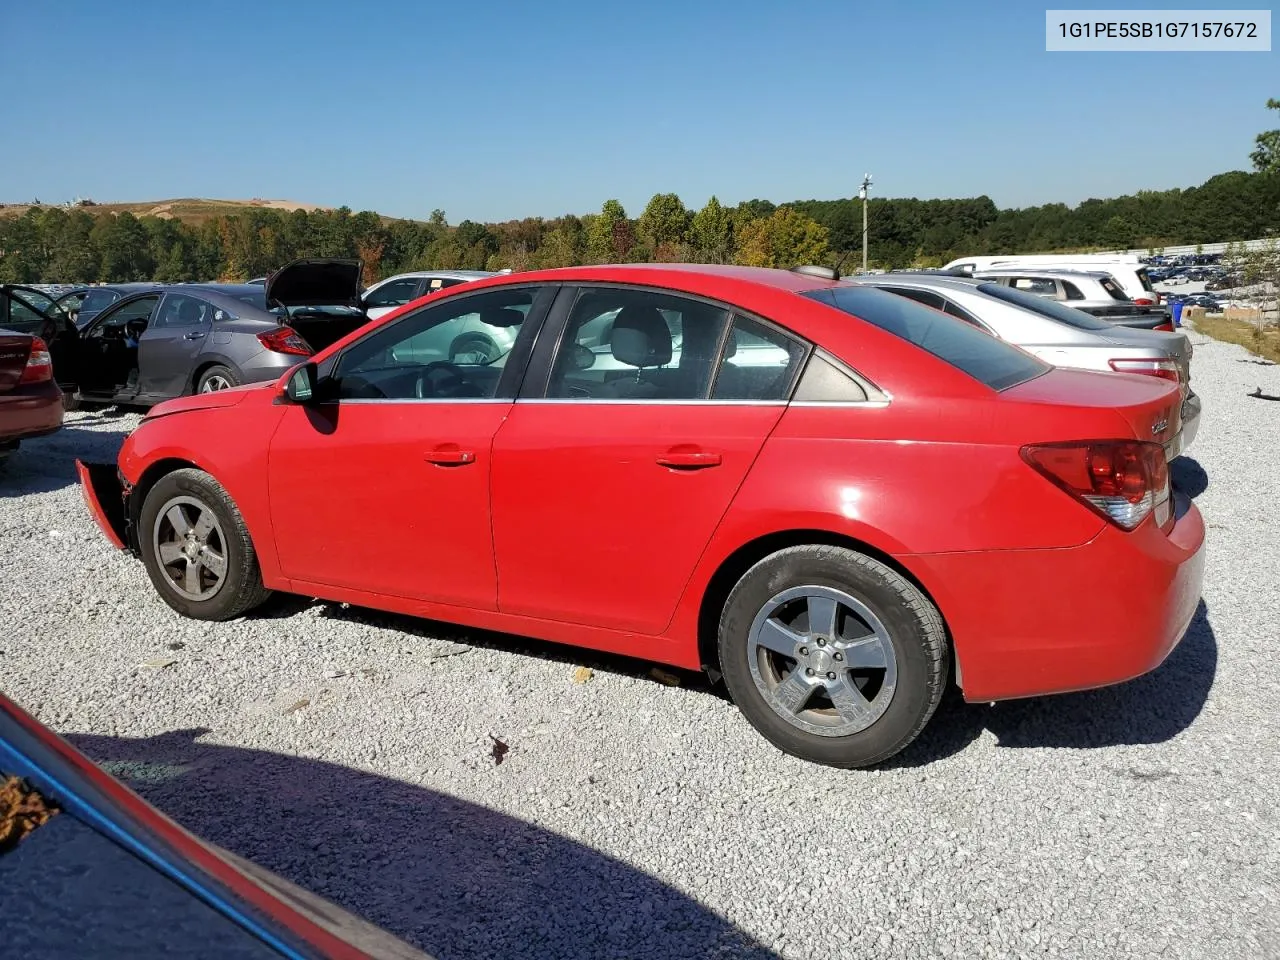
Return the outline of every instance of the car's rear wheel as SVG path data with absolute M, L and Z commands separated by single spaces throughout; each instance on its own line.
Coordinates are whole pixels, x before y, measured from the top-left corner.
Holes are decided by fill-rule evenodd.
M 258 561 L 242 517 L 228 494 L 216 480 L 202 471 L 186 468 L 164 475 L 148 492 L 142 506 L 139 527 L 139 543 L 147 572 L 161 598 L 179 613 L 192 618 L 215 621 L 232 619 L 263 602 L 271 593 L 263 586 Z
M 241 380 L 235 371 L 225 365 L 213 365 L 202 372 L 197 383 L 197 393 L 207 393 L 227 389 L 241 384 Z
M 872 765 L 898 753 L 920 733 L 935 710 L 945 688 L 948 666 L 946 631 L 938 611 L 920 589 L 891 567 L 856 551 L 835 546 L 807 545 L 782 549 L 752 566 L 732 590 L 720 618 L 719 637 L 720 666 L 731 696 L 749 722 L 773 744 L 788 753 L 817 763 L 848 768 Z

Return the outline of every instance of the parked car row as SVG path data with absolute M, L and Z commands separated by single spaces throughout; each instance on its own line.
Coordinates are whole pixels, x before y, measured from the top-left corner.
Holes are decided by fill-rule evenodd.
M 969 700 L 984 701 L 1087 688 L 1127 679 L 1160 664 L 1187 628 L 1200 596 L 1204 526 L 1195 505 L 1172 489 L 1167 462 L 1189 443 L 1200 413 L 1189 383 L 1190 345 L 1182 334 L 1126 328 L 988 278 L 901 274 L 845 280 L 827 267 L 787 270 L 666 264 L 574 268 L 464 280 L 364 324 L 364 311 L 384 307 L 352 292 L 359 264 L 314 261 L 281 269 L 265 283 L 266 301 L 284 303 L 277 330 L 299 327 L 290 309 L 355 311 L 361 323 L 308 316 L 314 326 L 279 335 L 308 342 L 283 377 L 161 403 L 127 439 L 116 462 L 78 465 L 87 506 L 109 542 L 140 559 L 160 598 L 186 617 L 235 619 L 279 590 L 631 655 L 721 676 L 746 719 L 780 750 L 844 768 L 876 763 L 904 749 L 928 722 L 951 675 Z M 454 349 L 487 330 L 495 349 Z

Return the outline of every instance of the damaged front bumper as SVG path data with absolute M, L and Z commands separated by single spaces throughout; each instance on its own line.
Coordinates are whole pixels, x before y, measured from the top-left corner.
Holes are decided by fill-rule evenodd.
M 117 549 L 130 550 L 128 503 L 130 487 L 121 479 L 115 463 L 87 463 L 77 459 L 76 466 L 83 498 L 91 515 L 105 536 Z

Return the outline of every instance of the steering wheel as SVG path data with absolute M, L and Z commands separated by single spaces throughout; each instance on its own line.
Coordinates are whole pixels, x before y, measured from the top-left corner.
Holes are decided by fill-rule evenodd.
M 437 397 L 465 396 L 470 390 L 469 378 L 461 367 L 450 361 L 436 361 L 427 364 L 418 375 L 415 382 L 415 396 L 419 399 L 427 399 Z M 438 379 L 433 376 L 438 373 L 443 374 Z

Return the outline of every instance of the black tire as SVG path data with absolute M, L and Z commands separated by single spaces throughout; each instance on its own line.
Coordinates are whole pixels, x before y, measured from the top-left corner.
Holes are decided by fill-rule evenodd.
M 213 477 L 197 469 L 184 468 L 165 475 L 147 493 L 140 514 L 138 538 L 144 564 L 154 587 L 166 603 L 182 615 L 198 620 L 223 621 L 235 618 L 265 601 L 272 592 L 263 586 L 256 553 L 241 515 L 233 500 Z M 157 522 L 162 511 L 177 497 L 189 498 L 213 513 L 219 527 L 219 551 L 225 559 L 225 574 L 216 592 L 206 599 L 192 599 L 182 594 L 162 565 L 154 542 Z
M 231 368 L 220 364 L 216 364 L 209 367 L 202 372 L 196 383 L 195 392 L 200 393 L 206 392 L 206 387 L 211 383 L 225 383 L 226 387 L 216 385 L 213 389 L 223 389 L 240 385 L 244 382 L 237 372 Z
M 81 396 L 78 389 L 64 390 L 62 403 L 64 412 L 70 412 L 78 410 L 81 404 Z
M 946 631 L 940 614 L 924 594 L 901 574 L 879 561 L 849 549 L 823 545 L 806 545 L 782 549 L 750 568 L 729 594 L 719 622 L 719 656 L 728 692 L 747 720 L 775 746 L 787 753 L 815 763 L 844 768 L 866 767 L 892 757 L 916 738 L 932 716 L 945 690 L 949 666 Z M 775 708 L 752 674 L 752 658 L 762 654 L 751 639 L 753 625 L 775 599 L 790 590 L 808 586 L 835 591 L 857 600 L 879 619 L 892 646 L 896 685 L 887 689 L 880 716 L 863 729 L 846 735 L 823 735 L 803 729 Z M 816 716 L 803 704 L 822 704 L 820 700 L 804 700 L 797 718 Z M 758 676 L 778 661 L 765 652 L 766 667 L 757 666 Z

